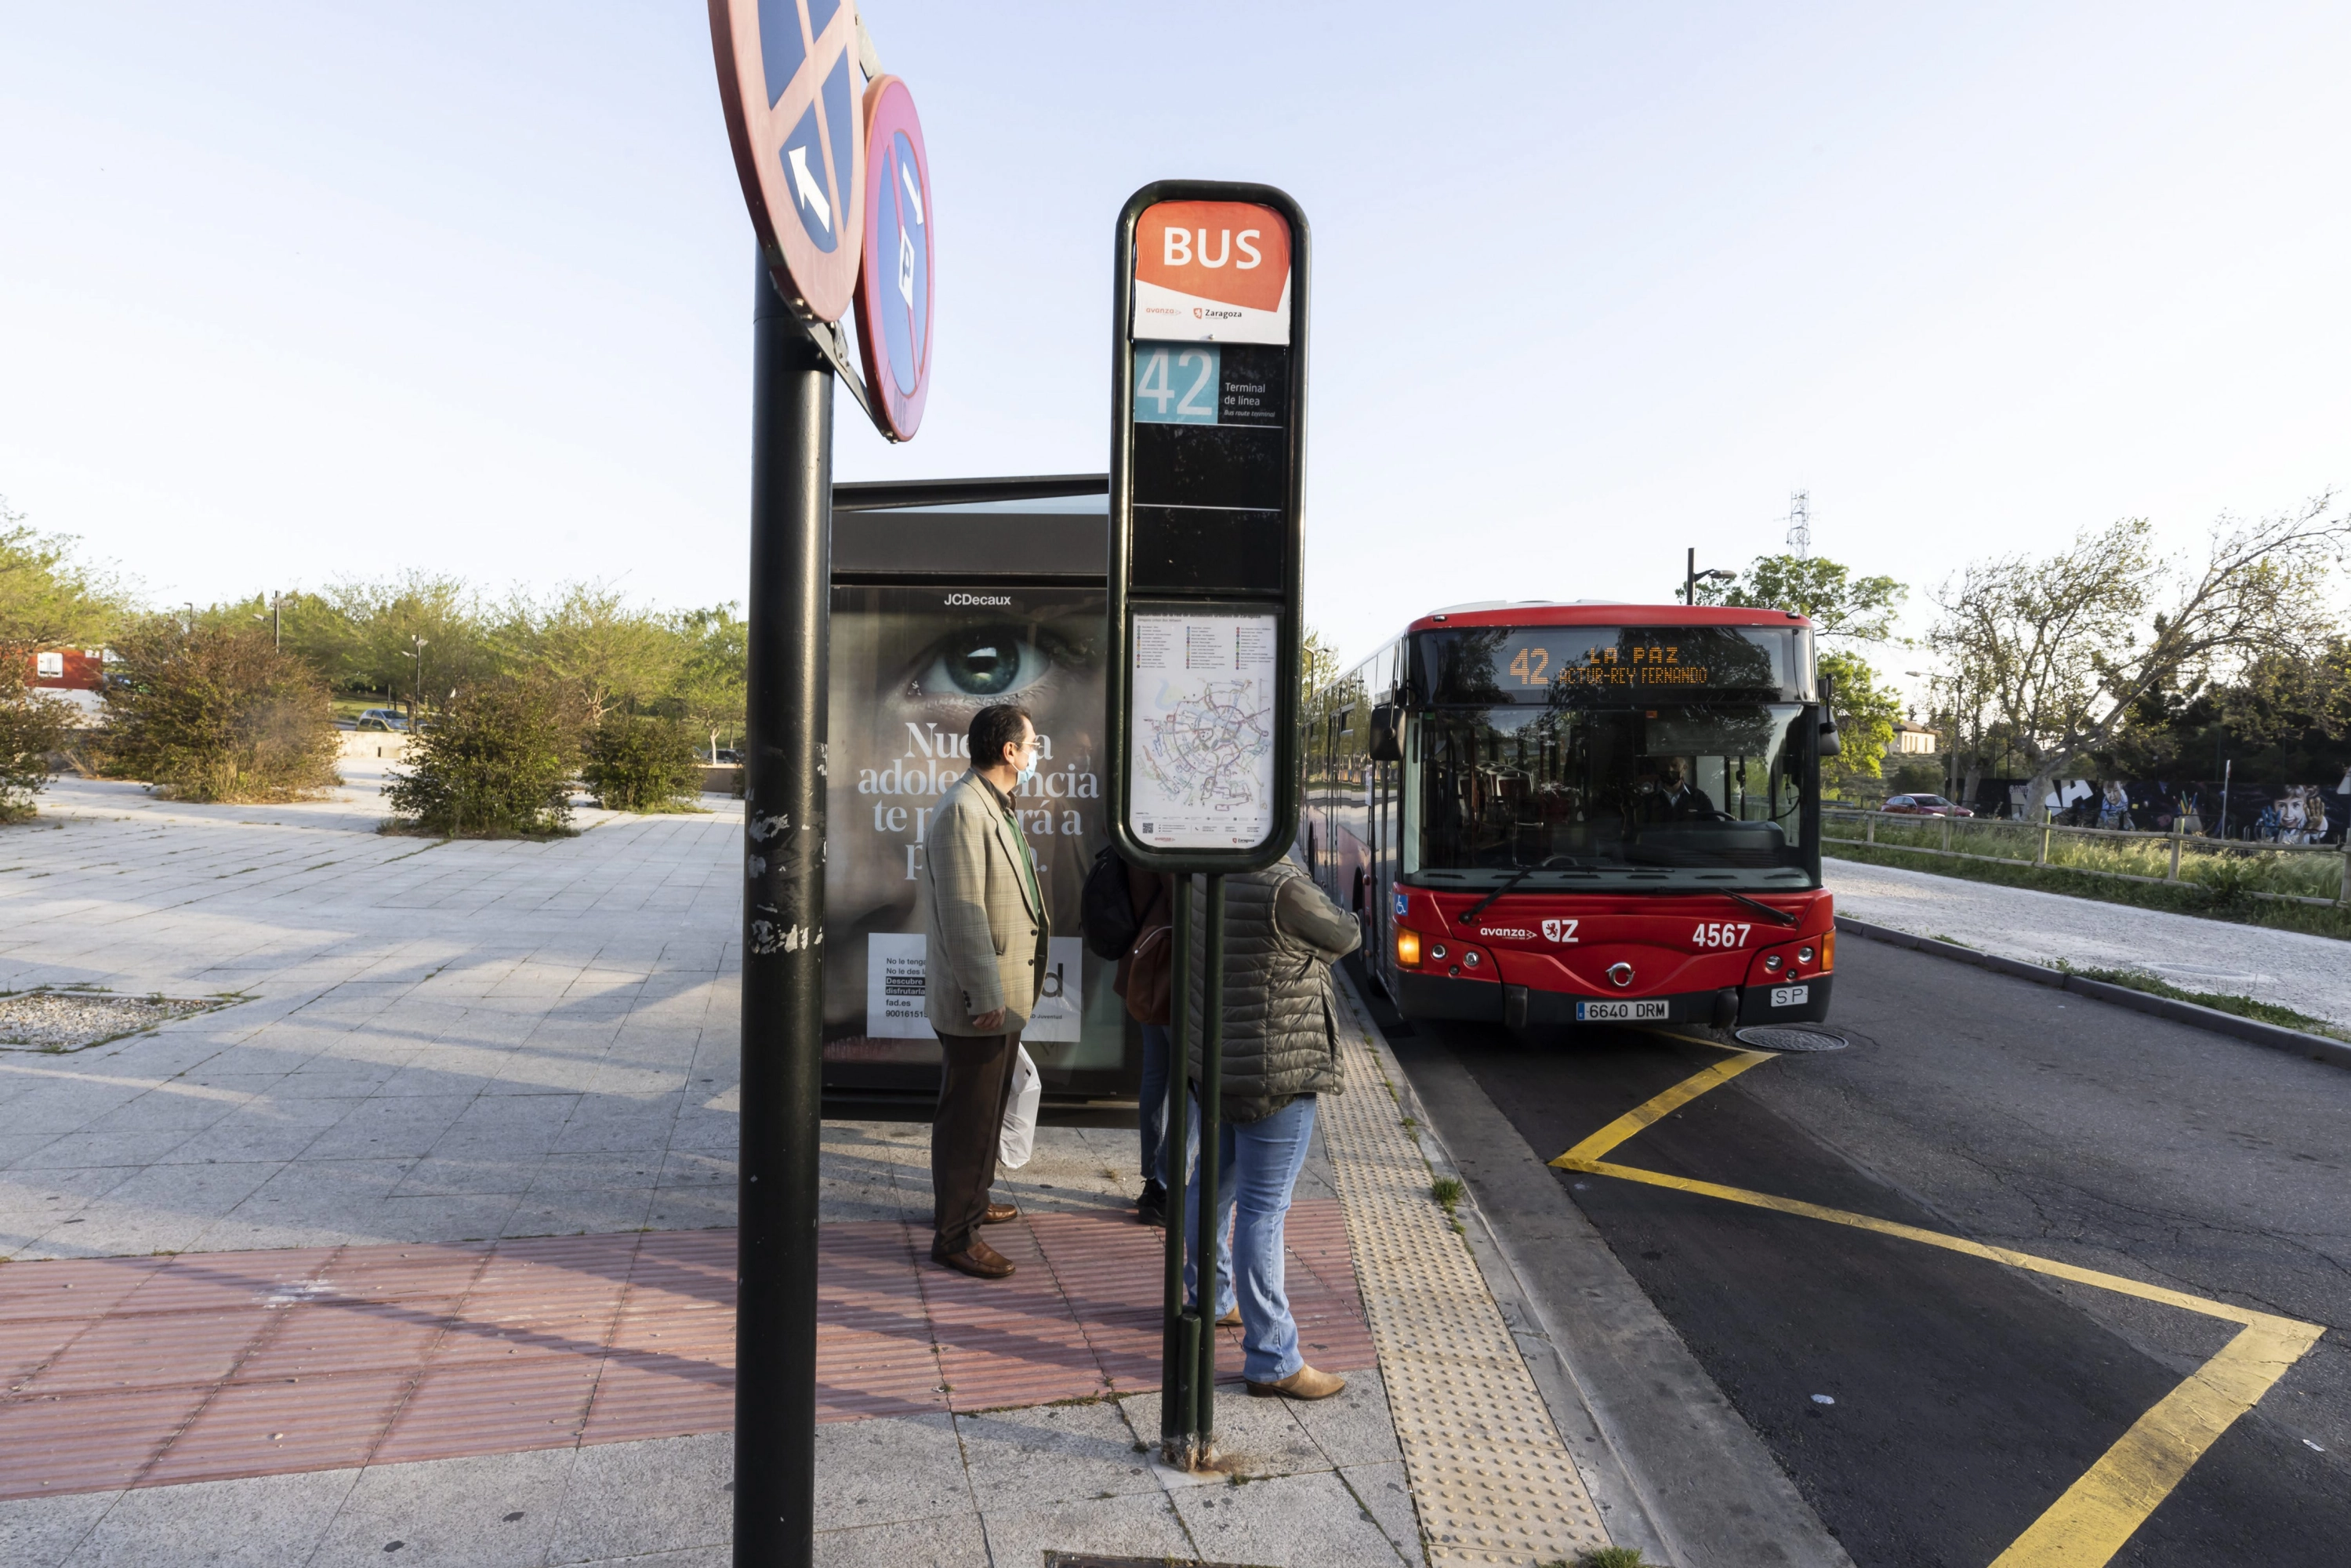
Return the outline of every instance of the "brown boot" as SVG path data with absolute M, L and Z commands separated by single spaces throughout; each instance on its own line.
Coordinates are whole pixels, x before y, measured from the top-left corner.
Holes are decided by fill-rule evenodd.
M 1216 1320 L 1216 1327 L 1239 1327 L 1243 1322 L 1238 1310 L 1236 1306 Z
M 935 1240 L 931 1254 L 934 1262 L 979 1279 L 1003 1279 L 1014 1273 L 1016 1266 L 982 1240 L 975 1237 L 966 1250 L 948 1254 Z
M 1016 1204 L 990 1202 L 987 1207 L 981 1223 L 988 1225 L 1002 1224 L 1019 1218 L 1020 1211 Z
M 1278 1382 L 1268 1384 L 1250 1382 L 1246 1384 L 1248 1393 L 1254 1396 L 1317 1400 L 1335 1395 L 1346 1386 L 1345 1378 L 1320 1371 L 1302 1364 L 1298 1371 Z

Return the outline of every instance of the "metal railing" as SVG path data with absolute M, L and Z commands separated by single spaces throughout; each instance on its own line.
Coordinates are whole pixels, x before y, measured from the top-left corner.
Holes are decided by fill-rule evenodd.
M 2274 845 L 2215 839 L 2181 832 L 2146 832 L 1984 819 L 1933 817 L 1824 808 L 1822 814 L 1823 845 L 1847 844 L 2024 867 L 2045 867 L 2131 882 L 2191 883 L 2220 893 L 2311 904 L 2351 906 L 2351 836 L 2344 845 Z

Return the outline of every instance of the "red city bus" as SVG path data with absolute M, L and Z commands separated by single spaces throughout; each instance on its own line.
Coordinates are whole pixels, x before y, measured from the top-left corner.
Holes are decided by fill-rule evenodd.
M 1736 1026 L 1824 1020 L 1835 949 L 1831 895 L 1821 885 L 1819 758 L 1835 734 L 1814 674 L 1812 622 L 1789 612 L 1705 607 L 1495 601 L 1432 612 L 1304 704 L 1300 848 L 1322 886 L 1364 922 L 1368 970 L 1405 1016 L 1531 1024 L 1639 1021 Z

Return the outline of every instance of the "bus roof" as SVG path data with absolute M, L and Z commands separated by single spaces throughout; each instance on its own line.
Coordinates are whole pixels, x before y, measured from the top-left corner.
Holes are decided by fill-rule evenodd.
M 1583 601 L 1569 602 L 1545 601 L 1489 601 L 1450 606 L 1414 620 L 1407 628 L 1408 633 L 1448 628 L 1509 626 L 1644 626 L 1648 625 L 1812 626 L 1810 620 L 1788 611 L 1732 607 L 1638 604 Z

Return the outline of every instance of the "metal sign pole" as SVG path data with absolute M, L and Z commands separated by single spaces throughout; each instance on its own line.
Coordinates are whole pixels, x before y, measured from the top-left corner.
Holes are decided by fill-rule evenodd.
M 1222 1228 L 1217 1218 L 1220 1195 L 1221 1060 L 1223 1039 L 1223 968 L 1226 904 L 1225 876 L 1219 873 L 1207 875 L 1206 951 L 1209 960 L 1204 967 L 1200 1103 L 1199 1218 L 1194 1240 L 1197 1249 L 1196 1332 L 1199 1347 L 1193 1387 L 1196 1403 L 1190 1425 L 1195 1451 L 1200 1463 L 1215 1458 L 1214 1406 L 1217 1301 L 1220 1292 L 1218 1257 Z
M 764 258 L 758 267 L 745 789 L 745 895 L 742 955 L 738 1282 L 735 1444 L 734 1562 L 745 1568 L 800 1568 L 812 1561 L 816 1391 L 818 1164 L 821 1110 L 823 870 L 834 373 L 776 290 Z
M 1169 1463 L 1189 1468 L 1195 1404 L 1192 1377 L 1197 1364 L 1198 1314 L 1185 1310 L 1183 1280 L 1186 1223 L 1185 1203 L 1188 1176 L 1187 1155 L 1190 1135 L 1188 1108 L 1189 981 L 1192 946 L 1191 877 L 1176 878 L 1173 914 L 1170 1048 L 1166 1120 L 1163 1138 L 1163 1179 L 1166 1190 L 1161 1451 Z
M 1309 235 L 1303 214 L 1286 193 L 1267 185 L 1186 181 L 1155 183 L 1129 197 L 1115 231 L 1108 615 L 1113 648 L 1108 716 L 1113 758 L 1108 801 L 1113 843 L 1130 864 L 1182 878 L 1176 924 L 1175 1070 L 1170 1084 L 1166 1322 L 1164 1333 L 1162 1448 L 1169 1462 L 1194 1469 L 1213 1461 L 1226 874 L 1265 869 L 1290 850 L 1297 818 Z M 1196 1218 L 1186 1227 L 1186 1092 L 1191 1029 L 1201 1035 Z M 1196 938 L 1206 979 L 1195 1026 L 1188 983 Z M 1206 873 L 1204 929 L 1194 935 L 1192 877 Z M 1196 1288 L 1188 1312 L 1180 1287 L 1188 1240 Z
M 935 291 L 928 157 L 910 91 L 881 66 L 856 7 L 820 0 L 707 0 L 720 107 L 759 254 L 754 312 L 755 378 L 745 784 L 738 1254 L 733 1561 L 745 1568 L 802 1568 L 812 1561 L 817 1338 L 818 1210 L 822 1071 L 825 791 L 834 387 L 843 385 L 889 441 L 914 434 L 926 398 Z M 840 319 L 854 306 L 872 388 L 850 366 Z M 868 80 L 862 106 L 842 91 L 860 69 Z

